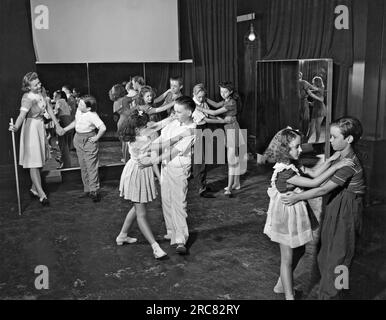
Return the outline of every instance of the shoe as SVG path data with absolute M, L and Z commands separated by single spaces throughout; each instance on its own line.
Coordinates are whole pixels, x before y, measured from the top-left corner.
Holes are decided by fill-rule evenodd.
M 231 191 L 227 190 L 224 192 L 224 195 L 228 197 L 232 197 L 232 195 Z
M 121 246 L 125 243 L 127 243 L 131 244 L 137 242 L 137 238 L 134 238 L 126 236 L 119 235 L 116 239 L 116 241 L 117 245 Z
M 88 192 L 83 192 L 78 198 L 80 199 L 85 198 L 89 198 L 90 197 L 90 193 Z
M 225 191 L 229 191 L 229 187 L 225 187 L 224 189 Z
M 232 186 L 232 189 L 236 190 L 240 190 L 241 187 L 240 184 L 236 186 Z
M 204 191 L 199 194 L 201 196 L 199 197 L 208 198 L 215 198 L 215 196 L 211 193 L 206 190 L 207 191 Z
M 30 189 L 29 192 L 30 197 L 33 198 L 40 198 L 38 193 L 32 189 Z
M 93 202 L 99 202 L 101 200 L 100 195 L 97 191 L 91 191 L 89 194 L 89 195 Z
M 183 244 L 178 244 L 176 249 L 176 253 L 182 255 L 186 254 L 187 249 L 186 248 Z
M 162 237 L 167 240 L 171 240 L 171 236 L 172 237 L 170 233 L 168 233 Z
M 39 200 L 42 206 L 48 206 L 49 204 L 49 199 L 48 201 L 47 197 L 42 197 L 44 198 L 40 198 Z
M 62 169 L 64 165 L 64 163 L 62 162 L 60 162 L 58 167 L 56 168 L 58 169 Z
M 164 251 L 163 251 L 161 247 L 158 246 L 153 249 L 153 254 L 156 260 L 157 259 L 161 259 L 167 256 L 167 253 Z

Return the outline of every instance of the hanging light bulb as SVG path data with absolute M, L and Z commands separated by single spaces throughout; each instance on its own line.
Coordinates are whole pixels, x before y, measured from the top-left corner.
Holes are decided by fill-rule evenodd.
M 255 35 L 253 24 L 251 23 L 250 27 L 250 31 L 248 37 L 248 38 L 250 41 L 254 41 L 256 38 L 256 33 Z

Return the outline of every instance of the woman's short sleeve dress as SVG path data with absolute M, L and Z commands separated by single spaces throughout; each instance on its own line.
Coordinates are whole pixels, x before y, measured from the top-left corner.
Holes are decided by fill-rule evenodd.
M 20 138 L 20 149 L 19 164 L 23 166 L 23 168 L 42 168 L 49 157 L 49 151 L 44 124 L 43 117 L 46 107 L 46 102 L 42 95 L 29 92 L 23 95 L 21 102 L 21 106 L 20 110 L 27 112 L 27 114 L 22 126 Z

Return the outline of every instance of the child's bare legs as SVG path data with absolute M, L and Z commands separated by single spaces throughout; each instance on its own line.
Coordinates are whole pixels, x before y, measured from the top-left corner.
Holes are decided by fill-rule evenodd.
M 228 170 L 228 184 L 226 188 L 225 189 L 225 194 L 231 194 L 232 188 L 238 187 L 239 183 L 239 177 L 235 175 L 238 162 L 238 158 L 235 153 L 236 149 L 232 147 L 228 147 L 227 150 Z
M 128 213 L 126 217 L 120 233 L 117 238 L 116 241 L 118 245 L 123 245 L 123 243 L 133 243 L 137 241 L 137 239 L 135 238 L 128 237 L 127 234 L 133 222 L 136 217 L 136 213 L 135 206 L 133 206 Z
M 293 249 L 288 246 L 281 244 L 280 245 L 281 258 L 280 275 L 281 281 L 283 285 L 286 300 L 294 300 L 293 285 L 293 276 L 292 267 L 293 253 Z
M 303 256 L 305 252 L 305 245 L 293 249 L 292 264 L 292 275 L 295 270 L 300 260 Z M 280 275 L 274 288 L 274 292 L 277 293 L 284 293 L 284 288 L 281 279 Z
M 162 250 L 157 242 L 156 242 L 147 220 L 146 215 L 146 208 L 145 204 L 141 203 L 135 203 L 135 209 L 137 220 L 138 225 L 142 233 L 145 237 L 146 239 L 152 247 L 155 258 L 161 258 L 167 254 Z
M 42 187 L 40 171 L 40 168 L 30 168 L 30 176 L 32 181 L 32 185 L 31 190 L 32 190 L 38 193 L 40 199 L 42 199 L 46 197 L 46 195 Z
M 155 241 L 153 234 L 151 230 L 147 221 L 146 214 L 146 209 L 145 204 L 139 203 L 135 203 L 135 209 L 137 220 L 138 225 L 142 233 L 145 237 L 148 242 L 152 245 Z
M 325 117 L 319 117 L 315 119 L 315 130 L 316 134 L 315 143 L 317 143 L 319 141 L 321 133 L 321 125 L 324 118 Z

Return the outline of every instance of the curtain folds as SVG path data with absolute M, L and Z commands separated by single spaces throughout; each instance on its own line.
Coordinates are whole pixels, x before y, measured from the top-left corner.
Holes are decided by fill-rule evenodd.
M 169 77 L 179 75 L 183 77 L 184 81 L 184 87 L 183 92 L 187 95 L 192 95 L 192 88 L 197 83 L 204 83 L 208 91 L 208 96 L 214 99 L 220 99 L 218 83 L 222 81 L 232 81 L 237 88 L 237 28 L 236 24 L 237 18 L 237 0 L 181 0 L 180 5 L 184 7 L 184 18 L 187 18 L 188 30 L 187 34 L 180 34 L 181 41 L 189 41 L 194 65 L 181 63 L 177 64 L 162 64 L 158 65 L 159 74 L 152 74 L 151 84 L 155 84 L 159 94 L 169 87 Z
M 218 84 L 222 81 L 232 81 L 237 88 L 237 27 L 236 23 L 237 19 L 237 0 L 184 0 L 183 4 L 187 6 L 189 21 L 191 47 L 193 52 L 193 77 L 195 83 L 202 82 L 207 87 L 209 96 L 219 98 L 219 91 Z
M 347 94 L 349 70 L 353 63 L 353 51 L 352 0 L 271 0 L 269 10 L 267 34 L 267 53 L 264 60 L 279 59 L 300 59 L 323 58 L 332 58 L 334 62 L 333 108 L 332 113 L 333 118 L 343 115 L 347 113 Z M 334 12 L 337 5 L 346 5 L 349 11 L 349 29 L 341 29 L 339 30 L 335 28 L 335 20 L 337 16 Z

